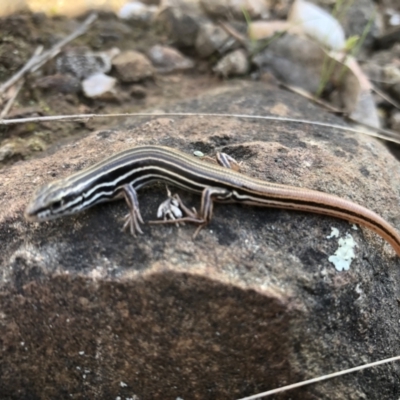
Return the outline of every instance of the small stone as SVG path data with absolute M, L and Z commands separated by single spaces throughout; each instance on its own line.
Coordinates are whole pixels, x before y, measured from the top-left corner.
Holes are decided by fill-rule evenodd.
M 136 51 L 129 50 L 123 52 L 116 57 L 113 61 L 113 65 L 118 73 L 119 77 L 122 82 L 135 82 L 140 81 L 153 76 L 154 72 L 153 66 L 148 58 L 144 55 Z
M 310 2 L 301 0 L 294 2 L 288 17 L 288 22 L 292 25 L 296 25 L 303 30 L 306 35 L 327 48 L 340 51 L 345 47 L 345 34 L 343 29 L 338 20 L 325 10 Z
M 264 19 L 269 17 L 269 6 L 267 0 L 201 0 L 202 5 L 208 14 L 215 18 L 222 18 L 226 19 L 227 16 L 233 16 L 237 18 L 244 19 L 244 10 L 251 19 L 260 18 Z
M 81 89 L 81 83 L 79 79 L 69 74 L 54 74 L 37 79 L 35 83 L 35 87 L 45 90 L 49 91 L 60 92 L 65 94 L 70 93 L 78 93 Z
M 162 0 L 157 17 L 157 21 L 161 24 L 165 32 L 174 43 L 183 46 L 193 46 L 195 42 L 200 27 L 205 23 L 209 21 L 198 3 L 190 0 Z
M 157 69 L 158 72 L 165 73 L 193 68 L 195 64 L 192 60 L 186 57 L 179 51 L 171 47 L 167 46 L 156 45 L 151 47 L 147 54 L 149 58 Z
M 69 74 L 79 79 L 84 79 L 96 73 L 108 73 L 111 69 L 111 60 L 120 52 L 118 48 L 113 48 L 107 51 L 101 52 L 93 52 L 84 47 L 77 47 L 64 51 L 56 60 L 56 68 L 58 73 L 63 74 Z
M 389 21 L 389 25 L 393 26 L 397 26 L 400 25 L 400 14 L 394 14 L 390 17 Z
M 102 73 L 98 73 L 91 76 L 83 81 L 82 84 L 83 91 L 86 97 L 99 99 L 106 100 L 115 99 L 115 87 L 117 80 L 114 78 L 106 75 Z
M 205 58 L 217 52 L 221 54 L 225 53 L 233 47 L 237 43 L 235 39 L 230 36 L 224 29 L 218 26 L 211 22 L 202 25 L 200 28 L 196 39 L 195 46 L 197 53 L 200 57 Z
M 238 49 L 228 54 L 221 59 L 213 69 L 213 71 L 225 77 L 239 75 L 243 75 L 247 73 L 249 68 L 249 62 L 247 57 L 247 53 L 242 49 Z
M 150 6 L 138 1 L 132 1 L 134 2 L 129 2 L 123 5 L 120 9 L 118 13 L 118 17 L 125 20 L 138 21 L 150 21 L 156 12 L 158 8 L 155 6 Z

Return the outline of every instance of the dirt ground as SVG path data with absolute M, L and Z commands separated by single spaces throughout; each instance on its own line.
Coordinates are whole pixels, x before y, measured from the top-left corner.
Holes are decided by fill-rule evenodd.
M 105 101 L 88 99 L 81 93 L 62 93 L 55 87 L 45 90 L 36 87 L 36 79 L 54 72 L 54 60 L 43 67 L 38 75 L 29 77 L 7 118 L 27 117 L 31 116 L 92 113 L 131 113 L 151 109 L 161 110 L 167 105 L 177 100 L 196 96 L 207 89 L 225 84 L 222 80 L 211 73 L 206 62 L 197 63 L 196 69 L 187 72 L 178 72 L 166 75 L 156 74 L 153 79 L 148 79 L 137 84 L 119 84 L 117 98 L 112 101 Z M 42 45 L 47 49 L 74 30 L 83 17 L 77 21 L 66 17 L 49 18 L 42 14 L 22 13 L 3 18 L 0 34 L 0 82 L 4 82 L 22 67 L 37 46 Z M 54 149 L 66 141 L 82 136 L 94 130 L 117 125 L 123 120 L 106 118 L 80 122 L 31 123 L 0 127 L 0 165 L 6 165 L 19 160 L 37 156 L 42 151 Z M 169 39 L 156 29 L 148 25 L 134 26 L 120 20 L 112 13 L 101 13 L 98 19 L 87 33 L 73 41 L 70 46 L 85 46 L 95 51 L 108 49 L 116 46 L 121 50 L 134 49 L 145 53 L 154 44 L 167 44 Z
M 195 97 L 208 90 L 225 84 L 224 80 L 216 76 L 211 70 L 217 59 L 210 58 L 205 61 L 198 58 L 193 49 L 179 49 L 186 55 L 195 60 L 195 68 L 186 72 L 177 72 L 165 75 L 155 74 L 153 78 L 133 84 L 118 84 L 116 97 L 111 101 L 94 100 L 86 97 L 81 93 L 63 93 L 57 85 L 44 89 L 38 87 L 37 80 L 44 76 L 55 74 L 55 60 L 50 61 L 34 75 L 28 76 L 24 85 L 6 118 L 94 113 L 132 113 L 151 109 L 161 111 L 168 105 L 178 100 Z M 72 32 L 85 19 L 85 15 L 76 19 L 65 16 L 48 17 L 43 13 L 20 12 L 1 19 L 0 40 L 0 82 L 4 82 L 19 70 L 32 55 L 35 49 L 41 45 L 48 49 Z M 108 118 L 76 122 L 43 122 L 0 126 L 0 167 L 11 164 L 17 161 L 38 156 L 44 151 L 52 151 L 67 141 L 82 137 L 94 130 L 104 129 L 124 123 L 122 118 Z M 144 53 L 155 44 L 171 44 L 168 37 L 157 24 L 143 23 L 131 23 L 121 20 L 112 12 L 100 12 L 99 17 L 86 33 L 76 39 L 66 47 L 85 47 L 93 51 L 102 51 L 116 47 L 122 50 L 137 50 Z M 400 6 L 396 0 L 383 0 L 379 3 L 383 17 L 387 10 L 398 10 Z M 251 79 L 251 74 L 239 79 Z M 115 75 L 115 71 L 111 71 L 110 75 Z

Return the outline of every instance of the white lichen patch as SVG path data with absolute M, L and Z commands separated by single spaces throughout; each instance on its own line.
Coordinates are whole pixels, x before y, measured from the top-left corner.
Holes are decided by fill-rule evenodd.
M 349 270 L 350 265 L 355 256 L 354 248 L 356 244 L 351 234 L 346 234 L 346 238 L 340 238 L 338 241 L 339 246 L 334 255 L 330 256 L 329 259 L 330 262 L 333 263 L 337 271 Z
M 335 237 L 339 237 L 339 230 L 337 228 L 333 227 L 331 227 L 331 231 L 330 235 L 329 235 L 325 238 L 330 239 Z

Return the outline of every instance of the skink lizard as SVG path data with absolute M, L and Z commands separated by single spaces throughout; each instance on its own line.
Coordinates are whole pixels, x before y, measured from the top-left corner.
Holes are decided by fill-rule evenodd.
M 124 197 L 129 207 L 129 213 L 125 226 L 129 226 L 132 234 L 141 233 L 140 223 L 144 223 L 140 212 L 137 191 L 154 182 L 161 181 L 191 192 L 201 195 L 201 207 L 198 213 L 189 210 L 180 202 L 187 215 L 174 221 L 188 221 L 199 225 L 198 231 L 212 219 L 214 202 L 225 203 L 239 203 L 260 206 L 297 210 L 327 215 L 362 225 L 374 231 L 391 244 L 400 257 L 400 235 L 388 222 L 374 212 L 362 206 L 336 196 L 314 190 L 272 183 L 247 176 L 229 168 L 229 160 L 222 156 L 218 159 L 223 166 L 215 165 L 168 147 L 148 145 L 129 149 L 121 152 L 87 169 L 65 178 L 54 181 L 42 187 L 37 193 L 25 211 L 26 218 L 31 221 L 42 221 L 77 213 L 102 202 Z M 171 221 L 158 221 L 162 223 Z

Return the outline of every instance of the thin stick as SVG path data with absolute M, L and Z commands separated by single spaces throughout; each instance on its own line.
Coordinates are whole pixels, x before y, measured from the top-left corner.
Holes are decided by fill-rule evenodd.
M 244 36 L 231 26 L 223 21 L 218 21 L 218 23 L 222 29 L 236 40 L 241 44 L 248 50 L 249 48 L 249 43 L 245 36 Z
M 400 103 L 396 101 L 396 100 L 392 98 L 377 87 L 374 84 L 372 90 L 386 101 L 395 107 L 395 108 L 400 109 Z
M 344 114 L 343 110 L 333 106 L 327 102 L 305 90 L 300 87 L 289 85 L 280 81 L 279 80 L 279 85 L 284 88 L 305 98 L 325 108 L 329 111 L 338 114 Z
M 23 85 L 25 81 L 26 80 L 22 79 L 15 85 L 14 92 L 10 98 L 9 99 L 3 110 L 2 110 L 0 114 L 0 118 L 4 118 L 7 115 L 11 108 Z
M 7 90 L 25 75 L 32 67 L 37 61 L 40 54 L 43 50 L 43 46 L 38 46 L 35 51 L 31 57 L 22 68 L 7 81 L 0 86 L 0 95 L 2 94 Z
M 56 44 L 53 48 L 45 52 L 40 58 L 37 64 L 32 68 L 32 72 L 34 72 L 52 58 L 56 56 L 61 50 L 64 46 L 76 38 L 80 36 L 86 32 L 90 26 L 98 17 L 97 13 L 91 13 L 86 19 L 76 30 Z
M 254 119 L 304 124 L 332 128 L 345 131 L 364 134 L 400 144 L 400 134 L 394 131 L 372 127 L 356 122 L 360 125 L 363 125 L 372 130 L 368 132 L 363 130 L 340 125 L 302 119 L 288 118 L 284 117 L 266 116 L 243 114 L 233 114 L 195 113 L 116 113 L 114 114 L 86 114 L 66 115 L 56 116 L 34 117 L 15 119 L 0 119 L 0 125 L 8 125 L 21 123 L 36 122 L 70 121 L 87 120 L 91 119 L 125 117 L 194 117 L 192 116 L 223 118 L 231 118 Z
M 375 362 L 344 370 L 333 373 L 293 384 L 282 387 L 247 397 L 239 399 L 240 400 L 254 400 L 293 389 L 330 379 L 347 374 L 365 369 L 392 362 L 400 360 L 400 355 L 395 357 L 385 359 Z
M 0 95 L 3 93 L 28 72 L 34 72 L 52 58 L 56 56 L 66 44 L 73 40 L 87 31 L 88 27 L 95 21 L 97 17 L 97 13 L 91 13 L 88 17 L 77 29 L 65 38 L 56 44 L 49 50 L 45 52 L 39 56 L 34 54 L 28 62 L 13 76 L 7 81 L 0 86 Z

